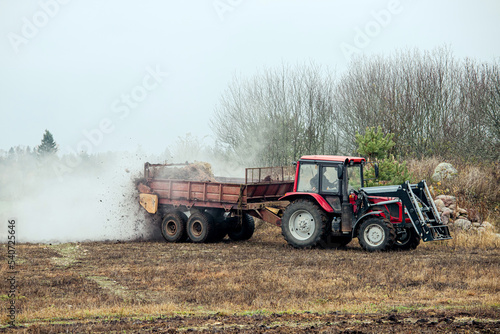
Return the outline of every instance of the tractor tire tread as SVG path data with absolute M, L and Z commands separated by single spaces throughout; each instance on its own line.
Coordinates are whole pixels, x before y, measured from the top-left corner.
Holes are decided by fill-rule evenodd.
M 305 199 L 298 199 L 291 203 L 287 208 L 284 213 L 282 220 L 282 234 L 287 242 L 295 248 L 305 249 L 309 249 L 321 244 L 327 231 L 328 218 L 326 214 L 319 205 L 309 200 Z M 291 210 L 297 207 L 302 207 L 308 211 L 314 216 L 316 212 L 319 216 L 319 227 L 319 232 L 307 243 L 303 243 L 297 240 L 291 235 L 287 229 L 291 215 L 293 214 L 295 210 Z

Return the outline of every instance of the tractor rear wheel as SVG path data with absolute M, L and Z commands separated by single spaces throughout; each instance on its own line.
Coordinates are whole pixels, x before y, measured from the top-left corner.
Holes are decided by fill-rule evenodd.
M 186 218 L 184 214 L 180 212 L 168 212 L 164 217 L 161 226 L 161 231 L 163 236 L 166 241 L 171 242 L 180 242 L 185 241 L 186 237 Z
M 358 234 L 359 242 L 364 250 L 372 252 L 377 251 L 381 251 L 390 250 L 394 244 L 396 239 L 396 234 L 395 229 L 393 225 L 390 221 L 384 220 L 380 218 L 370 218 L 363 222 L 360 227 Z
M 244 213 L 243 215 L 241 224 L 237 224 L 237 226 L 231 230 L 230 230 L 228 234 L 230 238 L 234 241 L 242 241 L 247 240 L 251 238 L 253 234 L 255 229 L 255 225 L 254 218 L 248 214 Z
M 393 247 L 394 250 L 411 250 L 416 249 L 420 242 L 420 238 L 413 227 L 409 227 L 411 228 L 405 228 L 403 233 L 398 233 L 394 244 Z
M 282 220 L 282 233 L 288 243 L 294 247 L 299 248 L 306 248 L 315 246 L 320 243 L 327 230 L 327 215 L 318 205 L 308 200 L 300 199 L 291 203 L 285 210 Z
M 197 212 L 192 214 L 188 220 L 187 225 L 187 235 L 193 242 L 198 243 L 208 242 L 213 238 L 214 234 L 214 224 L 212 216 L 209 214 L 201 212 Z

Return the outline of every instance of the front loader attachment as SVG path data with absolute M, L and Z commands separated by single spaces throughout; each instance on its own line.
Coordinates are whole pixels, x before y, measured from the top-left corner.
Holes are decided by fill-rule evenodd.
M 405 194 L 400 197 L 405 208 L 405 213 L 410 219 L 414 227 L 423 241 L 434 241 L 452 239 L 447 225 L 442 222 L 438 211 L 425 181 L 424 180 L 416 184 L 410 185 L 408 181 L 402 185 L 400 192 Z
M 409 218 L 415 230 L 423 241 L 434 241 L 451 239 L 450 232 L 448 226 L 442 222 L 438 211 L 425 181 L 424 180 L 416 184 L 410 184 L 408 181 L 399 186 L 385 186 L 369 188 L 363 188 L 367 195 L 377 196 L 396 197 L 401 200 L 403 207 L 403 223 Z

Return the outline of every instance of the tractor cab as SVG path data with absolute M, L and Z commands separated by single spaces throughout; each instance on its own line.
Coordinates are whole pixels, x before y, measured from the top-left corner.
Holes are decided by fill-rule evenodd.
M 350 189 L 357 190 L 363 186 L 363 165 L 366 159 L 357 157 L 331 156 L 325 156 L 318 155 L 314 156 L 304 156 L 297 162 L 297 175 L 295 187 L 297 192 L 310 192 L 324 194 L 332 194 L 341 195 L 344 189 L 348 193 Z M 344 175 L 346 176 L 347 184 L 343 184 Z
M 329 212 L 341 212 L 342 203 L 349 201 L 349 194 L 356 192 L 364 185 L 363 170 L 365 159 L 360 157 L 332 156 L 317 155 L 313 156 L 303 156 L 297 163 L 297 172 L 294 189 L 295 193 L 306 193 L 316 198 L 323 197 L 331 208 L 321 205 Z

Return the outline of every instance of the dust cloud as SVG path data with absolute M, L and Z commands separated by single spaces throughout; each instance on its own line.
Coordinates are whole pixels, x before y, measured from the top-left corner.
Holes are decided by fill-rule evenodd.
M 31 155 L 21 155 L 0 160 L 0 243 L 7 243 L 8 221 L 13 218 L 16 220 L 16 242 L 27 243 L 52 243 L 98 241 L 162 240 L 157 217 L 155 221 L 139 204 L 135 180 L 143 176 L 144 162 L 158 163 L 191 161 L 206 161 L 210 163 L 215 176 L 235 177 L 244 178 L 244 168 L 238 166 L 234 163 L 223 162 L 206 151 L 196 155 L 188 154 L 171 154 L 167 151 L 160 155 L 147 155 L 139 149 L 136 153 L 112 152 L 89 155 L 55 157 L 41 160 Z
M 110 153 L 82 157 L 76 166 L 69 164 L 62 158 L 46 159 L 42 161 L 33 157 L 25 157 L 19 161 L 3 162 L 0 167 L 0 242 L 7 242 L 8 219 L 16 218 L 16 242 L 49 243 L 91 241 L 102 241 L 149 240 L 161 238 L 158 228 L 138 203 L 138 194 L 134 185 L 134 179 L 141 176 L 144 163 L 148 158 L 139 154 L 121 153 Z

